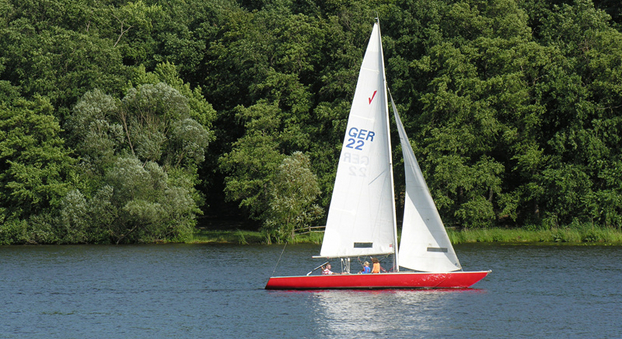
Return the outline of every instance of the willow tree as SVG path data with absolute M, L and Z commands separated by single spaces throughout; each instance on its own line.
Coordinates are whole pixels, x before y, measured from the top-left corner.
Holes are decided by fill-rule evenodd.
M 82 158 L 81 167 L 82 185 L 65 198 L 62 226 L 75 234 L 78 227 L 89 227 L 82 233 L 91 235 L 90 242 L 150 242 L 156 240 L 187 239 L 193 232 L 199 210 L 200 197 L 196 189 L 198 165 L 205 159 L 205 150 L 210 140 L 208 130 L 191 117 L 191 108 L 186 97 L 169 85 L 160 83 L 144 85 L 131 89 L 121 101 L 99 91 L 88 92 L 76 106 L 68 122 L 69 134 Z
M 323 209 L 315 203 L 320 191 L 316 176 L 311 170 L 309 157 L 300 152 L 296 152 L 283 160 L 271 182 L 269 207 L 265 212 L 264 222 L 262 229 L 269 243 L 273 239 L 279 241 L 286 241 L 294 238 L 296 230 L 304 229 L 323 216 Z

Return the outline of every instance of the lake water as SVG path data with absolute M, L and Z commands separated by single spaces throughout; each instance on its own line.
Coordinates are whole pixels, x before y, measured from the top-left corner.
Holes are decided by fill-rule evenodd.
M 0 246 L 0 338 L 531 338 L 622 338 L 622 247 L 596 246 L 524 246 L 479 244 L 456 246 L 456 251 L 465 270 L 493 269 L 492 273 L 472 289 L 455 291 L 387 290 L 359 291 L 265 291 L 264 287 L 283 251 L 276 274 L 304 274 L 322 262 L 310 257 L 319 253 L 319 246 L 302 245 L 270 246 L 205 245 L 86 246 Z

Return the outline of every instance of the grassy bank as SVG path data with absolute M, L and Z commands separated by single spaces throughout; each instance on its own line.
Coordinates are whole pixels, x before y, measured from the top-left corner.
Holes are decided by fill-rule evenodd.
M 524 229 L 504 229 L 500 228 L 486 229 L 462 230 L 448 230 L 449 236 L 453 244 L 484 242 L 523 243 L 556 243 L 579 244 L 617 244 L 622 245 L 622 230 L 611 228 L 589 227 L 582 227 L 580 228 L 564 228 L 532 230 Z
M 544 230 L 510 229 L 499 228 L 487 229 L 447 230 L 453 244 L 486 242 L 484 243 L 492 243 L 496 242 L 509 243 L 558 244 L 609 244 L 622 245 L 622 231 L 614 228 L 584 227 L 580 228 L 561 228 Z M 261 244 L 265 242 L 263 235 L 259 232 L 236 230 L 199 230 L 190 243 L 220 243 L 243 244 Z M 321 244 L 323 233 L 312 233 L 297 236 L 291 243 L 312 243 Z
M 194 239 L 187 243 L 220 243 L 243 244 L 261 244 L 265 243 L 265 237 L 260 232 L 241 230 L 207 230 L 201 229 L 194 235 Z M 310 243 L 321 244 L 323 233 L 309 233 L 311 234 L 298 235 L 289 243 Z
M 188 243 L 221 243 L 244 244 L 259 244 L 264 242 L 264 238 L 260 232 L 237 230 L 211 230 L 199 229 L 195 235 L 193 240 Z

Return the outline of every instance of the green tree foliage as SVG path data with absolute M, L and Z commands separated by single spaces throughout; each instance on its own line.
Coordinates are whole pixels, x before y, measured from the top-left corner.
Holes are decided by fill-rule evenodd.
M 39 13 L 41 17 L 37 18 L 40 9 L 26 8 L 27 4 L 23 4 L 16 12 L 8 27 L 1 28 L 0 51 L 0 60 L 6 60 L 2 78 L 21 88 L 25 95 L 46 95 L 54 105 L 67 108 L 74 104 L 86 90 L 98 87 L 108 89 L 112 92 L 118 92 L 125 78 L 125 70 L 122 65 L 121 55 L 117 49 L 113 48 L 112 43 L 85 29 L 73 30 L 57 26 L 45 26 L 46 22 L 58 20 L 53 18 L 56 13 Z M 56 3 L 52 8 L 63 7 Z M 29 20 L 28 15 L 36 16 Z
M 251 217 L 258 220 L 262 220 L 263 213 L 268 209 L 270 197 L 270 183 L 273 179 L 277 169 L 284 157 L 280 150 L 280 141 L 277 136 L 278 127 L 282 124 L 278 116 L 281 112 L 275 105 L 263 102 L 248 108 L 238 107 L 237 119 L 246 121 L 245 126 L 247 130 L 247 134 L 234 143 L 232 151 L 223 155 L 220 160 L 220 168 L 227 173 L 225 192 L 229 200 L 240 202 L 240 206 L 246 209 Z
M 552 132 L 545 148 L 551 157 L 542 176 L 542 185 L 548 194 L 543 204 L 546 220 L 553 225 L 564 225 L 574 221 L 620 226 L 620 215 L 621 207 L 619 199 L 620 185 L 619 167 L 620 163 L 619 147 L 620 119 L 619 109 L 622 105 L 620 86 L 622 70 L 620 42 L 622 34 L 608 25 L 609 15 L 596 9 L 590 1 L 576 1 L 573 6 L 567 5 L 557 7 L 551 12 L 543 29 L 544 42 L 560 50 L 562 54 L 554 77 L 549 78 L 548 91 L 543 91 L 543 98 L 547 103 L 547 114 L 543 122 Z
M 311 170 L 309 158 L 301 152 L 295 152 L 290 156 L 282 155 L 283 146 L 288 138 L 285 133 L 278 133 L 282 123 L 278 117 L 283 114 L 277 106 L 262 102 L 249 108 L 239 107 L 237 117 L 245 122 L 247 134 L 234 143 L 232 151 L 221 158 L 221 168 L 228 173 L 225 191 L 229 200 L 238 201 L 251 217 L 261 222 L 268 242 L 275 240 L 279 242 L 293 236 L 295 229 L 305 226 L 321 217 L 324 211 L 318 206 L 312 204 L 320 193 L 316 177 Z
M 442 217 L 449 224 L 471 227 L 538 225 L 550 228 L 585 223 L 622 227 L 622 213 L 619 141 L 622 73 L 620 6 L 609 0 L 490 0 L 400 0 L 326 1 L 254 0 L 182 1 L 0 0 L 0 101 L 6 138 L 1 138 L 1 242 L 133 242 L 184 236 L 194 223 L 199 207 L 210 214 L 244 214 L 269 233 L 271 241 L 283 241 L 292 229 L 313 221 L 288 222 L 286 210 L 297 210 L 301 217 L 310 210 L 282 203 L 288 188 L 280 185 L 282 167 L 308 169 L 319 186 L 318 206 L 328 206 L 339 150 L 362 56 L 376 14 L 380 19 L 388 81 Z M 297 151 L 310 161 L 293 161 Z M 66 130 L 43 127 L 60 123 Z M 126 182 L 116 176 L 124 174 L 135 181 Z M 126 189 L 141 196 L 121 193 Z
M 529 130 L 543 109 L 531 99 L 529 84 L 549 55 L 548 51 L 531 41 L 526 16 L 513 1 L 500 1 L 489 2 L 462 2 L 447 6 L 444 21 L 452 22 L 451 26 L 440 22 L 430 26 L 443 28 L 429 37 L 435 41 L 422 57 L 412 62 L 410 71 L 425 81 L 419 81 L 420 91 L 421 112 L 417 120 L 420 127 L 419 153 L 425 157 L 422 163 L 438 205 L 447 221 L 469 226 L 479 227 L 492 225 L 502 215 L 517 217 L 512 197 L 513 186 L 504 186 L 504 179 L 508 177 L 518 180 L 513 174 L 513 162 L 533 145 Z M 445 35 L 446 39 L 438 40 L 437 34 Z M 509 185 L 518 185 L 520 181 L 514 181 Z
M 191 118 L 210 130 L 217 115 L 211 104 L 207 102 L 200 87 L 191 88 L 190 84 L 183 81 L 180 77 L 176 66 L 168 61 L 157 65 L 152 72 L 146 72 L 145 67 L 140 67 L 130 83 L 136 86 L 148 84 L 156 85 L 163 82 L 170 86 L 177 91 L 187 99 L 190 110 L 189 114 Z
M 162 239 L 185 239 L 190 235 L 196 222 L 195 215 L 200 212 L 198 208 L 199 197 L 194 187 L 197 181 L 196 173 L 198 165 L 204 160 L 206 148 L 210 139 L 207 129 L 190 117 L 190 106 L 187 98 L 171 87 L 162 82 L 155 85 L 147 84 L 130 90 L 122 100 L 116 100 L 98 90 L 86 93 L 76 106 L 68 124 L 71 134 L 83 156 L 81 165 L 84 182 L 83 193 L 79 190 L 73 191 L 66 198 L 62 211 L 64 227 L 74 233 L 88 225 L 95 228 L 81 233 L 97 237 L 89 240 L 99 242 L 147 242 Z
M 52 113 L 53 109 L 46 99 L 40 98 L 35 102 L 19 100 L 9 107 L 0 107 L 0 136 L 1 164 L 0 181 L 3 189 L 2 198 L 2 204 L 10 217 L 24 217 L 46 208 L 57 205 L 67 189 L 71 173 L 70 169 L 72 161 L 60 135 L 60 127 L 57 120 Z
M 53 108 L 47 100 L 39 97 L 35 101 L 17 100 L 12 105 L 0 104 L 0 243 L 16 241 L 23 242 L 36 241 L 38 230 L 29 229 L 25 220 L 31 217 L 52 212 L 59 207 L 62 199 L 71 186 L 74 172 L 71 167 L 75 162 L 70 156 L 70 151 L 66 148 L 60 135 L 61 131 L 57 118 L 53 114 Z
M 424 106 L 410 108 L 418 118 L 418 152 L 426 158 L 422 162 L 444 218 L 465 226 L 487 226 L 502 223 L 532 223 L 553 226 L 567 225 L 575 221 L 613 225 L 620 206 L 614 197 L 619 188 L 602 184 L 603 168 L 616 168 L 617 159 L 611 152 L 619 131 L 604 126 L 616 126 L 618 101 L 617 80 L 619 54 L 616 41 L 620 33 L 608 25 L 608 17 L 587 1 L 577 1 L 572 5 L 546 7 L 540 2 L 536 28 L 539 40 L 534 40 L 526 13 L 512 1 L 464 1 L 453 4 L 427 5 L 446 14 L 437 22 L 426 22 L 428 29 L 422 29 L 422 56 L 414 60 L 406 71 L 402 61 L 396 64 L 402 73 L 415 74 L 416 81 L 410 85 L 401 79 L 397 90 L 412 90 Z M 615 176 L 606 175 L 610 183 L 618 182 Z
M 250 7 L 261 6 L 263 10 L 250 13 L 240 9 L 227 12 L 228 24 L 220 38 L 211 45 L 207 67 L 209 71 L 206 91 L 219 111 L 219 118 L 216 123 L 220 130 L 228 132 L 218 136 L 220 153 L 227 155 L 236 152 L 240 140 L 250 138 L 255 132 L 235 118 L 238 104 L 248 108 L 269 103 L 278 106 L 278 125 L 261 136 L 278 143 L 276 151 L 282 154 L 290 154 L 296 151 L 302 151 L 310 156 L 313 171 L 318 174 L 322 192 L 331 192 L 338 153 L 335 145 L 340 143 L 365 44 L 368 37 L 371 20 L 365 21 L 373 11 L 366 4 L 352 3 L 332 4 L 334 13 L 326 13 L 325 17 L 316 18 L 316 14 L 295 13 L 296 6 L 290 2 L 277 2 L 256 3 Z M 230 182 L 231 168 L 221 167 L 225 183 Z M 325 194 L 322 200 L 323 205 L 327 205 L 329 195 Z M 269 166 L 274 169 L 280 164 L 280 159 Z M 233 200 L 241 201 L 245 197 L 240 197 Z
M 269 244 L 272 239 L 279 241 L 285 241 L 294 237 L 296 230 L 308 226 L 323 215 L 323 209 L 314 203 L 320 191 L 316 176 L 311 172 L 309 158 L 301 152 L 295 152 L 290 156 L 286 157 L 280 165 L 270 186 L 270 200 L 268 208 L 265 212 L 265 218 L 262 230 L 266 235 Z

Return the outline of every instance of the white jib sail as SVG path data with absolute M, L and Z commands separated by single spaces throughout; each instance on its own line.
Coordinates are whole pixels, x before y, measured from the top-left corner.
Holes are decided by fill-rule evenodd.
M 388 127 L 388 104 L 384 74 L 384 65 L 379 25 L 375 23 L 373 28 L 361 68 L 348 122 L 340 157 L 320 257 L 337 257 L 360 256 L 394 253 L 397 245 L 395 238 L 395 213 L 393 193 L 393 181 L 390 143 Z
M 400 266 L 413 270 L 431 272 L 448 272 L 461 269 L 461 266 L 449 239 L 439 214 L 430 193 L 405 131 L 394 103 L 391 96 L 392 106 L 400 138 L 404 160 L 406 187 L 404 213 L 399 253 L 399 262 Z

